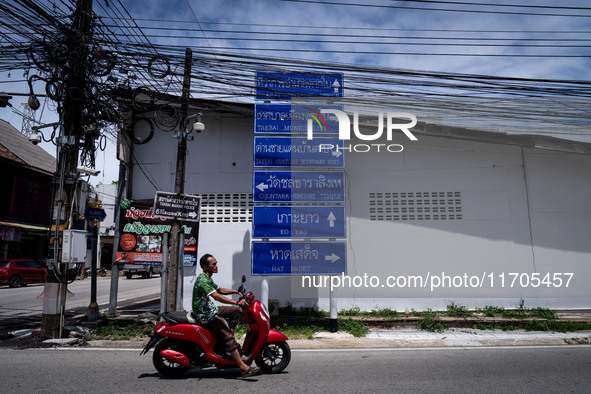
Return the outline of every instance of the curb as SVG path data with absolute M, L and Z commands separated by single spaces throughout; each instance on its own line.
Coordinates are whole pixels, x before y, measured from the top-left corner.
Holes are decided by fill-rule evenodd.
M 479 335 L 471 333 L 453 333 L 445 332 L 437 334 L 430 333 L 422 335 L 410 330 L 403 330 L 409 335 L 403 335 L 398 338 L 357 338 L 341 333 L 320 333 L 318 338 L 307 340 L 308 339 L 288 340 L 291 350 L 364 349 L 391 349 L 414 348 L 463 348 L 486 347 L 535 346 L 572 346 L 591 345 L 591 331 L 583 331 L 572 333 L 550 333 L 540 332 L 525 335 L 521 333 L 497 336 L 491 335 Z M 105 340 L 97 340 L 87 342 L 87 347 L 95 349 L 108 348 L 135 349 L 139 352 L 146 344 L 148 340 L 115 341 Z
M 329 349 L 378 349 L 452 347 L 462 348 L 467 347 L 483 347 L 506 346 L 591 345 L 591 330 L 587 330 L 563 333 L 559 332 L 533 331 L 518 330 L 514 331 L 463 329 L 450 329 L 440 333 L 427 332 L 414 329 L 401 329 L 397 330 L 371 330 L 367 337 L 357 338 L 347 332 L 318 332 L 314 334 L 313 339 L 303 339 L 287 340 L 292 349 L 312 350 Z M 125 341 L 98 340 L 88 342 L 87 346 L 92 348 L 105 347 L 115 347 L 140 349 L 148 342 L 144 338 Z

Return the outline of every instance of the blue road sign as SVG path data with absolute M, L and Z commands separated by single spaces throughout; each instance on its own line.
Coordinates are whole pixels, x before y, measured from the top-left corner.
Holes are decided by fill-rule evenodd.
M 346 273 L 346 242 L 256 242 L 252 243 L 252 275 L 275 275 L 279 276 L 327 274 L 337 274 Z
M 344 171 L 253 171 L 253 202 L 345 202 L 345 178 Z
M 309 140 L 305 137 L 271 137 L 255 136 L 254 141 L 254 167 L 320 167 L 343 168 L 344 164 L 343 141 L 335 137 L 334 138 L 320 137 Z
M 86 218 L 89 220 L 98 220 L 102 222 L 106 217 L 106 213 L 104 209 L 100 208 L 90 208 L 90 207 L 86 209 L 85 214 Z
M 289 99 L 293 97 L 343 97 L 343 73 L 299 73 L 295 72 L 291 73 L 275 72 L 257 72 L 255 80 L 256 88 L 256 99 Z
M 253 238 L 345 238 L 345 207 L 341 206 L 253 206 Z
M 317 103 L 305 104 L 275 103 L 255 103 L 255 133 L 264 134 L 308 134 L 308 123 L 312 126 L 313 136 L 333 134 L 339 134 L 339 124 L 335 115 L 330 113 L 322 113 L 322 109 L 344 110 L 342 105 L 318 105 Z

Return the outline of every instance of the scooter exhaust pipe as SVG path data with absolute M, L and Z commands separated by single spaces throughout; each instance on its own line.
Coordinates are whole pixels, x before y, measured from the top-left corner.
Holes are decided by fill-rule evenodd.
M 170 349 L 165 349 L 160 352 L 161 356 L 170 361 L 176 363 L 186 367 L 190 366 L 190 362 L 188 358 L 183 354 L 177 351 Z

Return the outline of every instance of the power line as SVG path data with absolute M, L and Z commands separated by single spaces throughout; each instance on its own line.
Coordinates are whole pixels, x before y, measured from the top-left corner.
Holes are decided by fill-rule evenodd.
M 545 33 L 562 34 L 585 33 L 591 32 L 586 30 L 532 30 L 525 27 L 521 29 L 461 29 L 457 28 L 449 29 L 418 28 L 398 27 L 385 27 L 349 26 L 329 25 L 325 24 L 319 25 L 299 25 L 291 24 L 255 23 L 233 22 L 207 21 L 203 20 L 199 22 L 204 25 L 240 26 L 251 27 L 311 29 L 315 29 L 332 30 L 336 29 L 345 30 L 364 30 L 387 31 L 411 31 L 434 32 L 468 32 L 491 33 Z M 175 24 L 191 24 L 195 21 L 183 20 L 177 20 L 154 18 L 133 18 L 137 21 L 152 22 Z M 116 20 L 121 18 L 112 17 L 106 19 Z M 142 26 L 145 29 L 151 26 Z
M 411 102 L 417 98 L 425 109 L 433 111 L 443 110 L 472 119 L 482 115 L 492 119 L 519 119 L 530 122 L 543 119 L 549 123 L 577 124 L 588 119 L 586 101 L 591 94 L 591 82 L 585 81 L 513 78 L 455 73 L 431 72 L 313 60 L 313 56 L 334 53 L 379 55 L 406 54 L 414 56 L 453 56 L 522 58 L 588 58 L 584 53 L 540 53 L 504 54 L 413 51 L 369 50 L 370 45 L 387 45 L 379 42 L 373 43 L 372 39 L 381 40 L 388 36 L 338 33 L 325 32 L 324 27 L 309 27 L 319 30 L 319 34 L 299 30 L 307 26 L 276 24 L 271 32 L 224 29 L 203 29 L 202 24 L 230 26 L 264 26 L 259 24 L 205 22 L 194 20 L 185 23 L 198 24 L 208 44 L 191 47 L 204 50 L 194 56 L 194 67 L 191 77 L 197 82 L 192 89 L 192 97 L 220 97 L 234 101 L 243 100 L 252 102 L 254 95 L 254 76 L 257 71 L 269 68 L 297 72 L 341 72 L 345 74 L 348 98 L 361 105 L 371 105 L 384 98 L 397 97 Z M 117 54 L 117 64 L 111 74 L 120 78 L 119 82 L 107 85 L 106 77 L 100 79 L 101 86 L 121 86 L 130 91 L 140 88 L 151 90 L 155 103 L 164 92 L 173 95 L 180 91 L 179 74 L 174 68 L 182 64 L 186 45 L 176 45 L 170 42 L 173 38 L 146 33 L 167 28 L 142 26 L 137 22 L 151 19 L 134 19 L 120 3 L 109 2 L 110 7 L 101 7 L 103 15 L 97 15 L 95 34 L 96 44 Z M 32 20 L 44 21 L 44 26 L 58 26 L 67 14 L 65 9 L 52 14 L 50 23 L 29 12 L 13 10 L 8 15 L 5 7 L 0 4 L 0 39 L 3 55 L 0 59 L 0 70 L 32 67 L 26 53 L 31 36 L 40 41 L 55 34 L 48 28 L 27 29 Z M 236 41 L 292 43 L 307 43 L 295 37 L 325 37 L 338 39 L 326 41 L 326 45 L 353 43 L 364 43 L 366 49 L 358 52 L 326 48 L 289 49 L 268 47 L 246 48 L 236 45 L 213 48 L 208 40 L 233 39 L 209 35 L 205 37 L 205 32 L 217 34 L 246 34 L 275 35 L 275 40 L 264 40 L 259 37 L 234 37 Z M 536 30 L 545 37 L 533 38 L 514 38 L 526 48 L 538 42 L 564 42 L 571 45 L 534 45 L 541 48 L 586 48 L 575 43 L 589 41 L 579 36 L 584 32 L 572 30 L 557 31 Z M 545 106 L 555 112 L 550 115 L 542 109 L 524 106 L 496 105 L 480 109 L 473 103 L 468 107 L 456 103 L 465 97 L 506 99 L 510 97 L 543 97 Z M 415 40 L 414 45 L 432 45 L 451 46 L 446 40 L 456 39 L 468 42 L 465 47 L 495 47 L 505 38 L 493 37 L 405 37 L 399 34 L 400 40 Z M 390 32 L 395 31 L 434 32 L 490 33 L 494 30 L 446 29 L 378 29 L 346 26 L 342 31 L 357 32 Z M 149 60 L 162 55 L 171 66 L 171 74 L 161 80 L 150 75 Z M 166 21 L 175 25 L 170 31 L 196 31 L 177 26 L 180 21 Z M 279 53 L 294 52 L 293 57 L 279 57 Z M 504 34 L 519 32 L 509 29 L 497 31 Z M 568 107 L 568 103 L 580 100 L 576 107 Z M 298 30 L 293 32 L 277 31 L 285 28 Z M 563 37 L 567 34 L 577 34 L 574 38 Z M 294 36 L 285 40 L 277 37 Z M 360 39 L 347 41 L 347 37 Z M 563 100 L 551 104 L 551 100 Z M 101 23 L 109 19 L 109 24 Z
M 440 42 L 433 42 L 401 41 L 397 42 L 393 41 L 369 41 L 370 38 L 386 38 L 424 40 L 456 40 L 487 41 L 506 41 L 509 39 L 475 38 L 448 38 L 426 37 L 391 37 L 369 36 L 362 40 L 323 40 L 316 43 L 321 44 L 353 44 L 376 45 L 402 45 L 425 46 L 444 46 L 467 47 L 522 47 L 555 48 L 590 48 L 591 45 L 559 44 L 543 44 L 519 43 L 498 44 L 492 43 L 462 43 Z M 292 39 L 240 37 L 219 37 L 211 36 L 205 40 L 211 50 L 218 48 L 211 45 L 210 41 L 218 40 L 231 41 L 266 42 L 267 43 L 310 43 L 309 39 Z M 149 35 L 150 38 L 186 39 L 187 37 L 183 36 L 167 35 Z M 513 39 L 516 41 L 558 41 L 555 39 L 538 39 L 540 40 L 528 39 L 523 40 Z M 576 41 L 591 42 L 591 39 L 580 39 Z M 193 40 L 200 40 L 198 37 Z
M 441 41 L 445 40 L 464 41 L 567 41 L 565 42 L 591 41 L 588 35 L 591 31 L 584 35 L 585 38 L 547 38 L 523 37 L 523 35 L 511 37 L 474 37 L 440 36 L 426 36 L 416 35 L 412 36 L 404 35 L 379 35 L 357 34 L 331 33 L 322 33 L 306 32 L 308 33 L 294 32 L 260 31 L 244 30 L 198 29 L 200 32 L 240 34 L 262 36 L 271 36 L 262 38 L 214 36 L 204 37 L 207 39 L 212 39 L 243 40 L 247 39 L 256 40 L 269 40 L 273 41 L 275 36 L 296 36 L 316 38 L 360 38 L 364 40 L 369 39 L 405 39 L 434 40 Z M 149 27 L 143 27 L 144 30 L 170 31 L 191 32 L 195 32 L 195 29 L 189 28 Z M 183 36 L 150 34 L 146 37 L 155 38 L 166 38 L 193 39 L 198 40 L 201 38 Z M 437 30 L 424 30 L 424 32 L 433 32 Z
M 532 54 L 526 53 L 518 54 L 496 53 L 467 53 L 449 52 L 437 53 L 390 51 L 347 50 L 325 49 L 315 49 L 314 53 L 354 54 L 375 55 L 399 55 L 422 56 L 477 57 L 514 57 L 537 58 L 591 58 L 591 54 Z M 269 48 L 225 46 L 217 46 L 211 48 L 219 51 L 223 50 L 244 51 L 260 51 L 262 50 L 272 52 L 296 52 L 309 53 L 310 49 L 286 48 Z M 193 49 L 207 49 L 210 47 L 202 46 L 192 46 Z
M 355 3 L 347 3 L 332 1 L 306 0 L 279 0 L 286 2 L 302 3 L 326 5 L 372 8 L 387 9 L 402 9 L 428 11 L 446 12 L 467 13 L 495 14 L 504 15 L 538 16 L 551 17 L 591 17 L 591 15 L 571 14 L 544 13 L 509 11 L 479 10 L 458 9 L 446 8 L 439 8 L 393 5 L 377 4 Z M 585 8 L 575 8 L 578 10 L 588 10 Z
M 591 8 L 587 7 L 561 6 L 551 5 L 550 6 L 546 5 L 520 4 L 509 4 L 487 3 L 476 2 L 439 0 L 413 0 L 413 2 L 420 3 L 445 4 L 463 5 L 478 6 L 497 7 L 508 8 L 525 8 L 548 9 L 556 9 L 579 10 L 591 10 Z M 394 1 L 400 1 L 398 0 L 391 0 Z

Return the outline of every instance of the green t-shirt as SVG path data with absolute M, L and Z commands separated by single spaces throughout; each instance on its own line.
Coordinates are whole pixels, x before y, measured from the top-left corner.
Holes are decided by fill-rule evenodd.
M 192 308 L 193 312 L 198 320 L 203 324 L 208 323 L 214 319 L 218 312 L 218 308 L 215 304 L 210 296 L 213 292 L 217 290 L 219 286 L 213 282 L 212 278 L 202 272 L 197 278 L 195 282 L 193 291 Z

